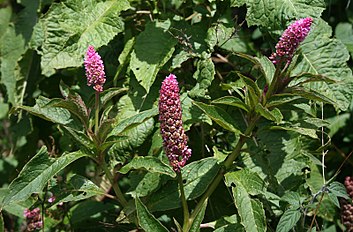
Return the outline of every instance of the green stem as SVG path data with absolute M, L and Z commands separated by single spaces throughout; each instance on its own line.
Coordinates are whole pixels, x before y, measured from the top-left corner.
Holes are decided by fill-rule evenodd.
M 240 138 L 236 146 L 233 151 L 226 159 L 223 164 L 223 167 L 221 167 L 217 174 L 217 175 L 211 183 L 206 191 L 203 195 L 200 200 L 196 206 L 189 219 L 187 228 L 183 228 L 184 232 L 188 232 L 194 220 L 201 210 L 204 204 L 215 190 L 219 184 L 227 170 L 230 169 L 234 161 L 240 154 L 241 149 L 243 146 L 246 140 L 251 134 L 255 126 L 257 121 L 260 118 L 257 116 L 252 120 L 251 120 L 246 130 L 243 135 L 240 135 Z
M 117 199 L 121 204 L 124 208 L 125 207 L 129 204 L 128 203 L 120 189 L 117 183 L 115 182 L 113 177 L 109 169 L 108 168 L 106 163 L 105 160 L 103 160 L 102 165 L 104 171 L 107 177 L 111 184 L 116 195 Z
M 99 93 L 97 90 L 95 93 L 95 132 L 96 136 L 98 134 L 99 124 Z
M 185 229 L 189 227 L 189 211 L 187 201 L 185 195 L 184 187 L 183 185 L 182 174 L 183 173 L 179 172 L 177 173 L 177 177 L 179 185 L 180 193 L 180 197 L 183 209 L 184 222 L 183 223 L 183 229 L 185 232 Z

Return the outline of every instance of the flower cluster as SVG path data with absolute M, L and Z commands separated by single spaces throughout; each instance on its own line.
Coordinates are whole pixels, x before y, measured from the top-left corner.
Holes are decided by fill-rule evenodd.
M 34 230 L 42 228 L 43 224 L 43 222 L 41 218 L 40 209 L 38 208 L 36 208 L 32 210 L 26 209 L 25 209 L 23 214 L 26 219 L 27 225 L 27 231 L 34 231 Z
M 340 201 L 341 207 L 341 219 L 343 224 L 345 225 L 348 232 L 353 232 L 353 205 L 346 200 L 342 198 Z M 347 192 L 351 198 L 352 200 L 353 198 L 353 178 L 348 176 L 347 176 L 344 182 L 345 187 Z
M 160 91 L 159 108 L 159 114 L 160 128 L 163 141 L 164 150 L 169 160 L 170 164 L 176 172 L 180 172 L 180 169 L 185 166 L 186 162 L 191 156 L 191 149 L 188 147 L 187 142 L 188 139 L 186 135 L 183 127 L 182 118 L 182 114 L 178 83 L 175 75 L 171 74 L 163 81 Z
M 290 63 L 295 52 L 301 42 L 305 39 L 309 32 L 313 19 L 309 17 L 301 19 L 300 19 L 291 24 L 284 32 L 276 46 L 276 52 L 272 54 L 269 58 L 271 59 L 274 64 L 276 64 L 281 60 L 285 61 L 288 63 Z
M 103 90 L 103 85 L 106 81 L 104 67 L 103 62 L 99 54 L 95 51 L 94 47 L 90 45 L 87 50 L 84 61 L 85 69 L 86 69 L 87 85 L 89 86 L 94 85 L 93 88 L 98 92 L 102 92 Z

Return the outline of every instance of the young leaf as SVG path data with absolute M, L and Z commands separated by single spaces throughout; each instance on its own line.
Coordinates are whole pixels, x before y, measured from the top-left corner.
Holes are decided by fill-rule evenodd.
M 96 48 L 106 45 L 119 33 L 123 31 L 124 27 L 123 21 L 119 16 L 120 12 L 130 8 L 128 0 L 114 1 L 107 1 L 99 2 L 92 0 L 69 0 L 64 3 L 54 3 L 46 14 L 37 24 L 34 29 L 34 35 L 31 42 L 33 47 L 42 55 L 41 62 L 42 74 L 46 76 L 50 76 L 55 73 L 55 70 L 70 67 L 77 67 L 82 65 L 83 61 L 82 56 L 87 49 L 88 45 L 92 45 Z M 66 23 L 62 24 L 63 16 Z
M 154 81 L 159 70 L 171 57 L 174 51 L 174 47 L 176 43 L 176 41 L 167 31 L 170 25 L 170 21 L 168 20 L 164 22 L 159 22 L 157 21 L 147 24 L 145 30 L 140 34 L 137 37 L 133 52 L 131 54 L 130 67 L 137 79 L 144 89 L 148 92 Z
M 133 159 L 126 165 L 119 170 L 120 173 L 125 174 L 134 169 L 144 169 L 150 172 L 157 173 L 165 174 L 175 178 L 176 174 L 171 167 L 171 166 L 164 163 L 159 159 L 155 157 L 149 156 L 146 157 L 136 157 Z
M 112 98 L 116 96 L 127 92 L 128 90 L 128 88 L 110 88 L 108 89 L 103 91 L 100 95 L 101 107 L 105 106 L 108 101 L 112 99 Z
M 48 181 L 60 171 L 67 166 L 76 160 L 87 155 L 79 151 L 65 154 L 60 157 L 56 159 L 50 158 L 47 151 L 46 147 L 42 147 L 38 153 L 25 165 L 17 177 L 10 183 L 9 187 L 10 193 L 3 199 L 3 205 L 9 204 L 13 202 L 17 202 L 25 200 L 33 193 L 38 193 L 44 188 Z
M 63 130 L 64 135 L 67 134 L 74 139 L 74 140 L 79 147 L 84 150 L 89 154 L 91 154 L 93 155 L 95 151 L 95 146 L 91 139 L 84 133 L 80 131 L 72 129 L 72 128 L 64 126 L 61 126 L 60 129 Z
M 225 129 L 235 133 L 237 134 L 241 134 L 241 132 L 237 124 L 234 120 L 227 112 L 220 108 L 216 106 L 209 105 L 199 102 L 194 101 L 193 104 L 200 108 L 202 111 L 214 121 L 218 124 Z
M 207 59 L 202 59 L 198 61 L 197 66 L 197 70 L 194 74 L 193 76 L 196 80 L 197 82 L 195 86 L 191 89 L 189 93 L 188 93 L 190 97 L 195 98 L 211 98 L 207 95 L 208 91 L 208 88 L 211 84 L 214 78 L 215 72 L 215 68 L 213 63 L 211 59 L 209 58 Z
M 297 223 L 299 220 L 301 216 L 301 212 L 297 209 L 289 209 L 285 211 L 281 217 L 276 229 L 276 232 L 287 232 L 291 230 Z
M 267 109 L 267 108 L 263 106 L 259 103 L 258 102 L 255 109 L 257 113 L 258 113 L 265 118 L 272 121 L 276 122 L 278 124 L 282 121 L 283 117 L 283 116 L 279 109 L 277 108 L 275 108 L 272 110 L 271 111 Z
M 249 108 L 248 107 L 243 101 L 238 98 L 231 96 L 225 96 L 212 101 L 211 103 L 214 104 L 220 104 L 234 106 L 244 110 L 247 112 L 249 112 Z
M 147 207 L 143 204 L 139 198 L 135 198 L 137 214 L 140 226 L 147 232 L 168 232 L 168 229 L 163 226 L 148 210 Z

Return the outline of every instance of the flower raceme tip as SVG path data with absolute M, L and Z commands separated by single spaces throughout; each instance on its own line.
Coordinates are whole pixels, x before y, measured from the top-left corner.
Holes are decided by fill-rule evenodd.
M 169 160 L 170 164 L 176 172 L 180 172 L 181 168 L 186 165 L 186 161 L 191 157 L 191 150 L 187 144 L 188 138 L 183 127 L 182 118 L 182 112 L 179 92 L 179 88 L 177 80 L 175 74 L 171 74 L 165 78 L 160 89 L 159 110 L 160 131 L 162 136 L 164 149 L 167 156 Z
M 290 25 L 288 27 L 283 33 L 279 41 L 276 45 L 276 51 L 270 55 L 270 59 L 275 65 L 281 61 L 288 63 L 290 63 L 295 52 L 301 42 L 305 39 L 309 32 L 313 21 L 313 19 L 309 17 L 303 18 L 296 21 Z
M 106 80 L 103 61 L 102 61 L 101 57 L 95 50 L 93 46 L 89 45 L 85 55 L 84 64 L 86 72 L 87 84 L 89 86 L 93 85 L 93 89 L 97 91 L 98 92 L 102 92 L 103 90 L 103 84 L 104 84 Z

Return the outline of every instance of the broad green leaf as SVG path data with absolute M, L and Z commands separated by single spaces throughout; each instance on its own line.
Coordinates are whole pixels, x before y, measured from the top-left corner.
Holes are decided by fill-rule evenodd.
M 195 199 L 201 195 L 207 188 L 218 172 L 219 168 L 218 164 L 216 159 L 210 157 L 197 161 L 193 162 L 185 166 L 182 170 L 183 179 L 185 184 L 184 185 L 185 195 L 187 200 L 191 200 Z M 178 185 L 176 180 L 165 183 L 167 185 L 162 186 L 160 190 L 154 193 L 151 197 L 148 202 L 148 206 L 151 211 L 159 211 L 177 208 L 181 206 L 179 195 Z
M 315 82 L 305 84 L 306 89 L 314 90 L 324 97 L 329 99 L 337 109 L 346 110 L 351 102 L 353 91 L 353 81 L 352 72 L 346 63 L 349 58 L 349 55 L 344 44 L 340 41 L 331 37 L 332 33 L 331 27 L 327 23 L 320 19 L 313 27 L 306 39 L 303 42 L 300 47 L 302 57 L 301 61 L 297 64 L 296 68 L 292 71 L 292 75 L 298 75 L 304 72 L 323 75 L 335 81 L 335 83 Z
M 341 22 L 337 24 L 335 30 L 335 34 L 336 38 L 340 40 L 346 47 L 347 49 L 351 54 L 352 57 L 353 51 L 353 37 L 352 24 L 350 23 L 345 22 Z
M 126 88 L 109 88 L 101 93 L 100 96 L 101 106 L 105 106 L 109 100 L 110 100 L 114 97 L 122 94 L 127 92 L 128 89 Z
M 282 121 L 283 117 L 283 116 L 279 109 L 277 108 L 275 108 L 272 110 L 271 111 L 267 109 L 267 108 L 263 106 L 259 103 L 258 102 L 255 109 L 257 113 L 258 113 L 265 118 L 272 121 L 276 122 L 278 124 Z
M 80 131 L 75 130 L 69 127 L 63 126 L 59 128 L 62 130 L 64 135 L 69 135 L 81 149 L 83 149 L 88 153 L 94 155 L 96 148 L 94 144 L 90 138 L 84 133 Z
M 215 67 L 210 57 L 206 59 L 200 59 L 197 63 L 197 69 L 193 76 L 193 77 L 197 82 L 195 86 L 188 93 L 191 98 L 205 98 L 209 99 L 210 97 L 206 94 L 208 94 L 208 88 L 211 84 L 214 78 L 215 72 Z
M 50 189 L 50 193 L 51 191 L 55 197 L 55 200 L 54 205 L 55 205 L 61 202 L 71 202 L 78 201 L 92 197 L 97 195 L 101 195 L 105 194 L 105 192 L 90 180 L 82 176 L 78 175 L 73 175 L 63 186 L 57 185 Z
M 212 101 L 211 103 L 214 104 L 220 104 L 234 106 L 244 110 L 247 112 L 249 112 L 249 108 L 248 107 L 243 101 L 236 97 L 230 96 L 225 96 Z
M 346 188 L 342 183 L 336 181 L 332 182 L 328 187 L 328 190 L 333 194 L 338 197 L 345 198 L 345 199 L 349 199 L 349 194 L 348 196 Z
M 265 183 L 257 173 L 252 171 L 249 169 L 243 169 L 238 171 L 226 173 L 225 176 L 225 180 L 226 184 L 230 187 L 233 182 L 236 186 L 239 185 L 239 184 L 243 186 L 248 193 L 248 194 L 252 195 L 256 195 L 261 194 L 265 191 L 266 188 Z
M 316 129 L 309 128 L 305 128 L 296 126 L 286 126 L 274 125 L 276 126 L 271 126 L 270 129 L 275 130 L 281 130 L 292 131 L 303 135 L 308 136 L 314 139 L 318 139 L 318 135 L 316 133 Z
M 297 209 L 289 209 L 285 211 L 281 217 L 279 222 L 276 228 L 276 232 L 287 232 L 291 230 L 298 222 L 301 216 L 301 212 Z
M 291 86 L 295 85 L 296 86 L 301 86 L 306 83 L 315 82 L 321 82 L 332 83 L 336 83 L 336 81 L 325 76 L 320 74 L 306 73 L 301 73 L 301 74 L 297 76 L 291 77 L 293 79 L 290 84 Z
M 246 231 L 254 231 L 252 232 L 266 231 L 267 227 L 265 218 L 265 214 L 262 203 L 256 199 L 252 199 L 249 194 L 246 190 L 244 185 L 238 184 L 237 186 L 232 188 L 233 195 L 234 199 L 234 202 L 236 206 L 241 219 L 241 223 L 244 227 Z
M 50 76 L 55 73 L 55 70 L 70 67 L 78 67 L 82 65 L 83 61 L 83 56 L 88 46 L 93 45 L 96 49 L 109 43 L 116 35 L 124 30 L 124 24 L 122 20 L 119 16 L 120 12 L 130 8 L 128 0 L 114 1 L 76 0 L 69 0 L 64 3 L 54 3 L 49 10 L 39 21 L 35 28 L 31 43 L 38 53 L 42 55 L 41 61 L 42 73 L 46 76 Z
M 310 1 L 304 0 L 242 0 L 231 0 L 231 6 L 239 7 L 246 4 L 247 9 L 247 13 L 246 20 L 249 26 L 257 25 L 266 28 L 278 29 L 283 28 L 284 21 L 286 21 L 289 19 L 295 19 L 307 17 L 318 18 L 320 17 L 326 6 L 324 0 L 312 0 Z
M 137 216 L 138 216 L 139 224 L 146 232 L 168 232 L 168 229 L 163 226 L 148 210 L 146 206 L 143 204 L 139 198 L 136 198 L 135 200 L 136 204 Z
M 13 202 L 17 202 L 25 200 L 33 193 L 37 193 L 41 191 L 46 185 L 49 180 L 60 171 L 73 162 L 78 159 L 87 155 L 79 151 L 65 154 L 60 157 L 56 159 L 49 157 L 46 147 L 42 147 L 38 153 L 25 165 L 17 177 L 10 183 L 9 188 L 10 191 L 3 201 L 3 205 L 9 204 Z
M 219 107 L 205 104 L 203 103 L 194 101 L 193 104 L 200 108 L 203 112 L 219 125 L 225 129 L 235 133 L 237 134 L 241 134 L 241 132 L 237 123 L 226 111 Z
M 171 57 L 174 51 L 174 47 L 176 43 L 176 41 L 167 31 L 170 25 L 170 21 L 168 20 L 164 22 L 158 22 L 148 23 L 145 29 L 142 33 L 137 36 L 136 42 L 134 46 L 134 49 L 131 54 L 130 67 L 137 79 L 144 89 L 148 92 L 154 81 L 159 70 Z
M 279 94 L 276 94 L 272 96 L 266 104 L 267 107 L 269 108 L 279 106 L 296 100 L 301 98 L 301 97 L 294 94 L 288 93 L 283 93 Z
M 301 203 L 302 202 L 306 199 L 302 197 L 301 197 L 299 193 L 297 192 L 292 191 L 288 191 L 281 197 L 281 201 L 284 201 L 290 204 L 291 205 L 296 207 L 300 207 Z
M 33 1 L 25 4 L 23 8 L 13 17 L 13 22 L 9 22 L 11 14 L 11 8 L 0 8 L 2 9 L 0 13 L 1 20 L 0 51 L 0 74 L 1 72 L 0 84 L 4 84 L 8 98 L 8 102 L 15 106 L 21 105 L 24 97 L 29 69 L 28 68 L 31 64 L 33 53 L 27 50 L 28 48 L 27 43 L 31 36 L 33 28 L 37 20 L 37 10 L 39 5 L 39 1 Z
M 125 119 L 120 122 L 119 122 L 114 125 L 113 124 L 113 129 L 111 133 L 109 134 L 112 136 L 116 136 L 121 134 L 130 129 L 139 125 L 152 117 L 156 116 L 158 113 L 158 109 L 156 108 L 152 108 L 152 109 L 140 112 L 135 115 Z
M 65 109 L 57 107 L 45 107 L 49 102 L 51 100 L 41 96 L 37 99 L 36 98 L 36 103 L 33 107 L 25 106 L 18 106 L 17 109 L 21 109 L 26 111 L 34 115 L 54 123 L 65 125 L 69 124 L 72 120 L 70 116 L 71 116 L 69 111 Z
M 329 136 L 331 137 L 337 133 L 340 129 L 346 127 L 349 119 L 351 115 L 350 113 L 344 113 L 342 114 L 336 115 L 331 118 L 326 119 L 329 123 L 328 127 L 329 129 Z
M 129 176 L 130 183 L 130 187 L 127 193 L 128 194 L 135 198 L 136 197 L 144 197 L 149 195 L 154 192 L 159 188 L 162 183 L 163 179 L 161 174 L 152 172 L 141 172 L 140 170 L 136 170 L 138 171 L 131 172 Z
M 172 177 L 175 177 L 176 175 L 172 168 L 168 165 L 164 163 L 159 159 L 155 157 L 147 156 L 145 157 L 136 157 L 131 160 L 128 164 L 122 167 L 119 171 L 120 173 L 125 174 L 129 172 L 130 170 L 139 169 L 144 169 L 148 171 L 148 172 L 159 173 L 168 175 Z
M 206 209 L 207 207 L 207 202 L 209 201 L 205 201 L 200 211 L 196 216 L 191 226 L 189 231 L 192 232 L 199 232 L 200 230 L 200 225 L 202 222 L 204 218 Z
M 290 87 L 285 89 L 285 92 L 294 94 L 302 97 L 307 99 L 322 102 L 327 103 L 335 106 L 336 102 L 330 98 L 325 95 L 321 94 L 321 93 L 314 90 L 313 89 L 309 90 L 299 87 Z
M 77 116 L 85 127 L 86 128 L 88 128 L 89 116 L 89 111 L 82 99 L 79 95 L 75 95 L 77 96 L 71 96 L 68 98 L 64 100 L 65 99 L 54 98 L 56 99 L 52 99 L 43 107 L 48 108 L 59 108 L 66 109 L 71 113 Z
M 135 43 L 135 37 L 133 37 L 127 41 L 122 52 L 120 54 L 118 60 L 119 60 L 119 64 L 118 68 L 114 77 L 114 81 L 116 81 L 120 74 L 128 64 L 129 60 L 130 61 L 132 50 L 133 52 L 133 47 Z
M 1 211 L 0 213 L 0 232 L 4 232 L 5 231 L 4 228 L 4 222 L 3 217 Z

